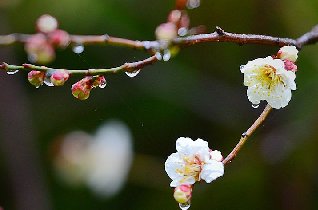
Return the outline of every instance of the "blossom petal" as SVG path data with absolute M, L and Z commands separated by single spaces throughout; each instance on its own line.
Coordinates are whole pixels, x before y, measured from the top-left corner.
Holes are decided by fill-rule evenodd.
M 178 169 L 182 169 L 181 170 L 185 167 L 185 164 L 183 160 L 181 159 L 179 154 L 177 153 L 172 153 L 167 159 L 165 163 L 165 170 L 169 177 L 173 180 L 181 177 L 182 179 L 182 174 L 178 173 Z
M 211 160 L 211 161 L 203 166 L 202 170 L 200 176 L 201 174 L 201 179 L 205 180 L 208 184 L 219 177 L 223 176 L 224 172 L 224 166 L 222 162 L 214 161 L 216 160 Z

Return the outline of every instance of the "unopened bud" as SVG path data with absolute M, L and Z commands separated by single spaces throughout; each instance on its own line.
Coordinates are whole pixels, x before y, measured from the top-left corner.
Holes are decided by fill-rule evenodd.
M 94 78 L 94 81 L 92 85 L 93 87 L 97 87 L 104 88 L 106 85 L 106 80 L 104 76 L 98 76 Z
M 58 25 L 57 19 L 53 17 L 50 15 L 46 14 L 39 17 L 36 22 L 36 27 L 39 32 L 45 33 L 49 33 L 57 29 Z
M 64 83 L 68 80 L 69 76 L 69 74 L 66 70 L 60 69 L 62 70 L 57 70 L 53 72 L 50 78 L 52 83 L 53 83 L 54 86 L 60 86 L 64 85 Z
M 284 68 L 288 71 L 296 72 L 297 70 L 297 65 L 293 64 L 295 63 L 289 60 L 284 60 Z
M 188 15 L 186 11 L 182 10 L 172 10 L 168 16 L 168 22 L 174 23 L 176 25 L 177 29 L 183 28 L 187 29 L 188 28 L 190 24 L 190 20 Z
M 86 77 L 76 83 L 72 85 L 72 93 L 74 97 L 80 100 L 85 100 L 89 97 L 92 87 L 91 83 L 92 77 Z
M 169 42 L 175 38 L 177 37 L 177 28 L 175 24 L 170 22 L 168 23 L 164 23 L 160 25 L 156 28 L 155 35 L 156 33 L 156 38 L 159 40 L 167 41 Z
M 277 54 L 277 58 L 278 58 L 282 60 L 288 60 L 293 62 L 297 62 L 296 61 L 298 57 L 298 51 L 296 47 L 294 46 L 285 46 L 281 48 L 280 49 Z
M 41 87 L 39 86 L 43 85 L 45 74 L 45 72 L 32 70 L 28 74 L 28 81 L 33 85 L 36 87 Z
M 174 195 L 173 195 L 175 199 L 177 202 L 182 204 L 184 203 L 188 203 L 190 200 L 192 196 L 192 186 L 190 185 L 179 185 L 181 186 L 177 186 L 174 191 Z
M 48 63 L 54 60 L 55 56 L 55 52 L 52 46 L 48 43 L 45 35 L 41 34 L 35 34 L 30 37 L 27 41 L 25 45 L 25 50 L 28 54 L 28 55 L 30 62 L 44 64 Z
M 49 39 L 49 41 L 52 45 L 63 48 L 68 46 L 70 42 L 70 38 L 69 34 L 66 31 L 58 29 L 52 32 L 48 35 Z

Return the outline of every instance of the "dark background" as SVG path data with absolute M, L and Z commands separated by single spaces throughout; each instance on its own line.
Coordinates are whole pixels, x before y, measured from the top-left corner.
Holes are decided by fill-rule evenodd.
M 134 79 L 121 74 L 107 76 L 108 86 L 104 89 L 95 89 L 87 101 L 76 100 L 71 94 L 70 87 L 78 78 L 73 78 L 62 88 L 42 87 L 36 90 L 26 81 L 27 73 L 21 72 L 12 76 L 0 73 L 0 205 L 6 209 L 32 210 L 51 209 L 62 210 L 95 209 L 178 209 L 169 186 L 170 181 L 164 170 L 164 162 L 169 154 L 175 151 L 175 141 L 180 135 L 207 140 L 211 148 L 221 150 L 226 156 L 238 141 L 242 132 L 249 127 L 263 109 L 264 103 L 257 109 L 253 109 L 247 98 L 242 76 L 238 67 L 255 58 L 277 53 L 278 47 L 249 45 L 241 46 L 231 43 L 205 43 L 182 49 L 179 54 L 168 62 L 160 62 L 146 68 Z M 226 165 L 224 177 L 210 184 L 198 184 L 194 189 L 191 209 L 287 209 L 318 209 L 318 176 L 317 159 L 318 137 L 317 112 L 318 46 L 313 45 L 304 48 L 299 54 L 297 78 L 297 91 L 293 92 L 292 100 L 286 108 L 274 111 L 265 123 L 249 141 L 232 164 Z M 34 22 L 41 14 L 48 13 L 58 18 L 61 28 L 73 34 L 105 34 L 137 40 L 153 40 L 155 27 L 166 20 L 166 16 L 174 6 L 174 1 L 120 0 L 0 0 L 0 30 L 2 34 L 15 33 L 34 33 Z M 52 146 L 59 136 L 77 129 L 92 133 L 104 122 L 116 118 L 126 123 L 133 135 L 134 160 L 125 186 L 116 196 L 109 198 L 96 197 L 87 187 L 70 187 L 58 178 L 53 167 Z M 318 0 L 274 0 L 208 1 L 202 0 L 200 8 L 189 11 L 192 26 L 204 24 L 210 33 L 216 26 L 220 26 L 229 32 L 265 34 L 282 37 L 297 38 L 318 23 Z M 131 49 L 108 46 L 88 46 L 81 55 L 74 54 L 70 48 L 57 51 L 57 59 L 49 66 L 73 69 L 82 68 L 114 67 L 128 61 L 136 61 L 147 57 L 146 53 Z M 0 61 L 16 64 L 28 62 L 22 44 L 7 47 L 2 46 L 0 50 Z

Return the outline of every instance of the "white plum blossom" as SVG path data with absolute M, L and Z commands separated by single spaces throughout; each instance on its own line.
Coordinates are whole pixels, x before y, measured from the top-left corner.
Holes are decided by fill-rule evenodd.
M 294 46 L 285 46 L 281 48 L 280 49 L 277 54 L 277 57 L 283 60 L 288 60 L 293 62 L 297 62 L 296 61 L 298 57 L 298 51 L 296 47 Z
M 250 102 L 255 105 L 259 104 L 261 100 L 267 101 L 270 106 L 276 109 L 282 108 L 288 105 L 292 95 L 291 90 L 296 90 L 296 85 L 295 81 L 296 76 L 294 72 L 286 70 L 285 67 L 284 60 L 276 59 L 269 56 L 265 58 L 260 58 L 250 61 L 245 65 L 241 67 L 241 71 L 244 75 L 244 85 L 248 87 L 247 91 L 247 95 Z
M 224 166 L 222 162 L 223 157 L 219 151 L 212 151 L 208 146 L 208 142 L 201 139 L 194 141 L 190 138 L 181 137 L 176 140 L 176 148 L 177 152 L 170 155 L 165 163 L 165 170 L 172 181 L 170 185 L 171 187 L 175 187 L 186 184 L 191 185 L 198 181 L 202 179 L 209 183 L 216 179 L 224 174 Z

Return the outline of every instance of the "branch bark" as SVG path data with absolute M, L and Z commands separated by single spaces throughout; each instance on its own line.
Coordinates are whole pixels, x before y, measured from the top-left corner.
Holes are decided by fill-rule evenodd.
M 273 108 L 269 105 L 267 105 L 261 114 L 248 130 L 242 134 L 242 135 L 239 142 L 238 143 L 228 156 L 222 161 L 224 165 L 229 163 L 233 160 L 244 145 L 249 138 L 256 130 L 265 120 L 268 116 L 272 109 Z

